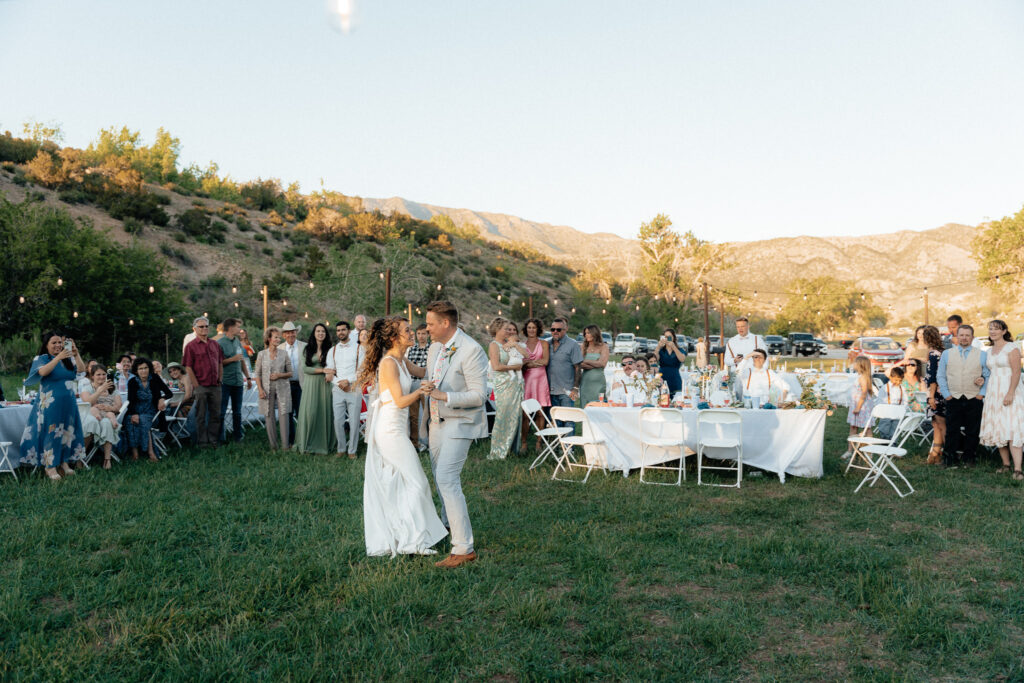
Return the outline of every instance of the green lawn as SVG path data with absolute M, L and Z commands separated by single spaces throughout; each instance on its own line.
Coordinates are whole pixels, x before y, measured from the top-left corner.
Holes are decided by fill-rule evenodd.
M 986 464 L 974 470 L 941 471 L 915 460 L 905 468 L 919 492 L 902 501 L 887 487 L 851 494 L 857 480 L 840 475 L 837 453 L 844 449 L 844 410 L 829 420 L 824 480 L 746 478 L 742 490 L 697 487 L 693 477 L 680 488 L 643 486 L 634 477 L 598 476 L 585 485 L 549 481 L 550 467 L 530 473 L 527 459 L 488 463 L 477 446 L 463 475 L 481 558 L 455 572 L 435 569 L 431 557 L 366 558 L 362 543 L 362 461 L 264 452 L 260 433 L 250 432 L 244 445 L 176 454 L 158 465 L 142 462 L 85 472 L 55 485 L 37 475 L 18 482 L 0 478 L 5 527 L 0 538 L 0 677 L 6 680 L 171 680 L 616 679 L 819 680 L 1022 679 L 1024 600 L 1022 596 L 1021 488 Z

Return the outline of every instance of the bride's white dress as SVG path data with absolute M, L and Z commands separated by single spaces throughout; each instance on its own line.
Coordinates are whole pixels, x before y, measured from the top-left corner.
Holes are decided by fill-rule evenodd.
M 375 401 L 367 441 L 364 484 L 364 526 L 367 554 L 371 556 L 405 554 L 428 554 L 436 552 L 430 548 L 446 536 L 447 532 L 436 512 L 429 484 L 416 451 L 409 438 L 408 408 L 397 409 L 389 390 L 383 390 Z M 412 379 L 403 364 L 393 360 L 397 364 L 403 395 L 411 390 Z

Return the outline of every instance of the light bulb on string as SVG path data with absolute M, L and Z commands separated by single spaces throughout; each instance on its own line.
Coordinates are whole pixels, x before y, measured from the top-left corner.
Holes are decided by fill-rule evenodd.
M 554 299 L 553 303 L 555 304 L 553 305 L 558 305 L 558 299 Z
M 310 281 L 309 283 L 309 287 L 310 289 L 314 289 L 315 286 L 313 282 L 314 281 Z
M 602 314 L 606 314 L 606 309 L 602 309 Z
M 287 300 L 282 300 L 282 306 L 286 307 L 288 304 Z
M 576 308 L 574 307 L 571 308 L 571 313 L 575 314 L 576 312 Z
M 610 305 L 610 299 L 606 299 L 606 305 Z
M 25 302 L 25 297 L 23 296 L 19 296 L 19 302 L 20 304 L 24 304 Z
M 545 310 L 546 309 L 548 308 L 548 304 L 546 302 L 544 305 Z
M 497 295 L 497 300 L 500 302 L 502 299 L 502 295 L 500 294 Z
M 63 284 L 63 279 L 60 277 L 58 277 L 56 283 L 58 287 L 62 286 Z
M 498 316 L 501 316 L 502 315 L 502 311 L 499 309 L 497 313 Z
M 204 312 L 202 316 L 208 318 L 209 316 L 208 312 Z
M 234 302 L 233 303 L 234 307 L 237 308 L 239 307 L 239 303 L 240 302 L 236 301 Z
M 480 321 L 480 317 L 478 313 L 476 316 L 476 320 Z
M 78 312 L 76 311 L 73 312 L 73 317 L 77 319 L 79 316 Z
M 309 313 L 305 311 L 304 318 L 308 319 L 309 317 Z
M 134 320 L 130 318 L 129 323 L 130 326 L 134 326 Z
M 149 293 L 152 294 L 155 292 L 155 287 L 151 285 L 150 285 L 148 289 Z
M 379 274 L 379 279 L 383 280 L 384 278 L 384 273 L 382 272 L 380 273 Z
M 443 285 L 439 284 L 437 286 L 437 291 L 441 291 L 442 290 L 442 286 Z
M 232 293 L 237 293 L 237 286 L 232 286 Z
M 1000 282 L 1000 277 L 998 274 L 995 278 L 996 283 L 999 284 Z
M 170 318 L 169 319 L 169 324 L 173 324 L 174 322 L 174 318 L 172 317 Z

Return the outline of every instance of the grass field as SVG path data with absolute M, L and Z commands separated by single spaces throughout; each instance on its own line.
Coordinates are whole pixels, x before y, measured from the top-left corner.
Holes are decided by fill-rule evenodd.
M 844 449 L 844 410 L 828 420 L 824 480 L 746 478 L 741 490 L 697 487 L 692 477 L 682 488 L 642 486 L 635 477 L 598 476 L 585 485 L 549 481 L 550 470 L 528 472 L 528 460 L 486 462 L 482 445 L 475 447 L 463 475 L 481 558 L 463 569 L 442 572 L 427 557 L 366 558 L 362 544 L 362 461 L 264 452 L 261 432 L 249 432 L 245 443 L 212 451 L 185 450 L 158 464 L 143 462 L 84 472 L 56 485 L 39 477 L 0 479 L 4 529 L 0 539 L 0 677 L 6 680 L 257 680 L 531 679 L 884 680 L 1021 679 L 1024 644 L 1020 518 L 1023 489 L 985 464 L 974 470 L 945 471 L 924 466 L 918 457 L 905 468 L 919 492 L 901 501 L 886 487 L 851 494 L 857 480 L 840 475 L 837 454 Z

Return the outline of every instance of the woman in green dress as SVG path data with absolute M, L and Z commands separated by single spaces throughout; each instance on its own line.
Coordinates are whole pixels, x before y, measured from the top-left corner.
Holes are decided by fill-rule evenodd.
M 314 326 L 303 352 L 304 356 L 300 363 L 303 372 L 302 395 L 296 424 L 295 447 L 300 453 L 335 454 L 337 445 L 333 421 L 332 390 L 333 370 L 326 368 L 327 356 L 330 346 L 328 330 L 323 324 L 319 323 Z
M 580 365 L 582 372 L 580 387 L 580 404 L 583 408 L 589 403 L 598 401 L 599 395 L 606 392 L 605 369 L 609 356 L 609 347 L 603 340 L 600 329 L 595 325 L 589 325 L 584 328 L 584 340 L 581 349 L 585 358 Z
M 495 401 L 495 417 L 491 435 L 491 449 L 487 459 L 505 459 L 514 447 L 519 431 L 521 406 L 524 389 L 522 370 L 526 349 L 518 344 L 518 330 L 516 324 L 498 316 L 489 324 L 488 329 L 493 338 L 488 350 Z

